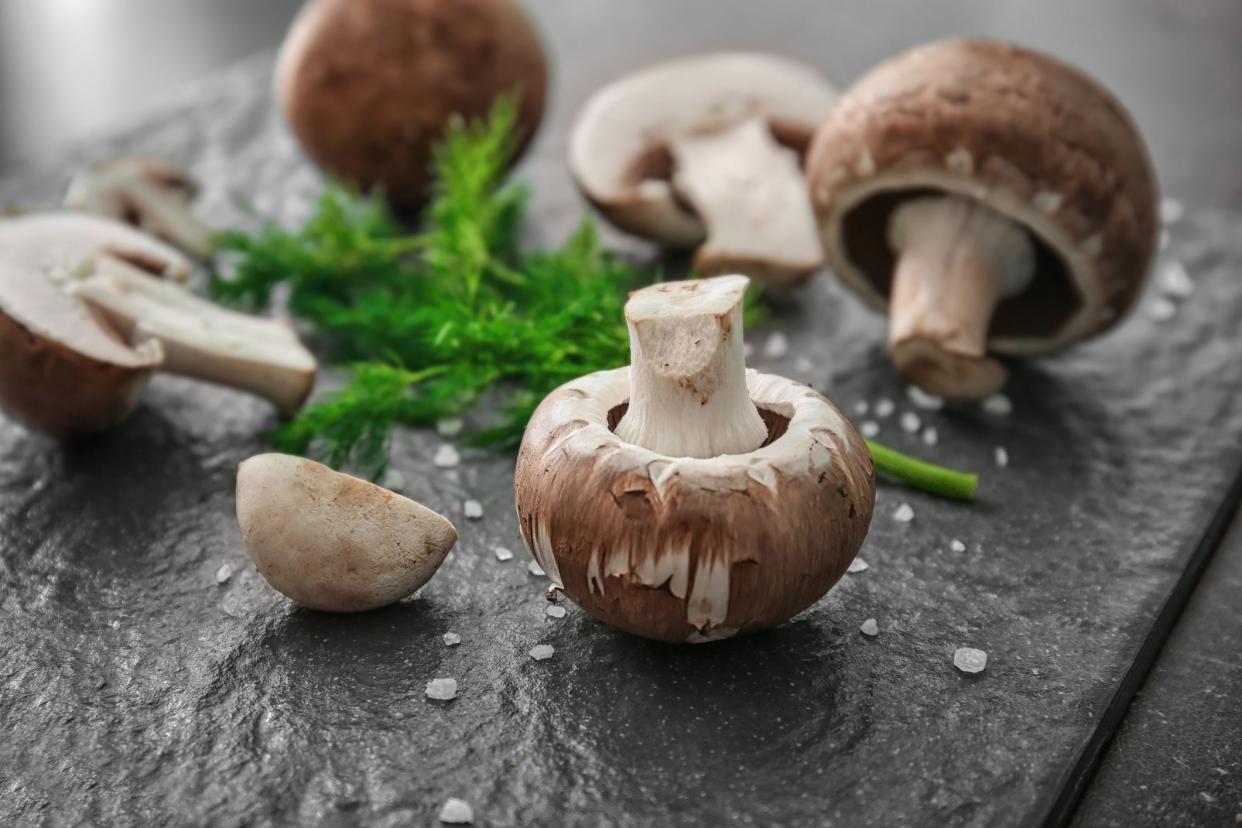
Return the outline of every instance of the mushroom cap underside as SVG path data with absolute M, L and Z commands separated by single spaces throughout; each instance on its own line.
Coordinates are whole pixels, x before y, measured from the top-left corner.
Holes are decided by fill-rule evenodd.
M 817 68 L 782 56 L 750 52 L 714 52 L 660 62 L 623 77 L 595 92 L 583 107 L 571 132 L 569 154 L 570 171 L 581 192 L 613 223 L 628 232 L 671 246 L 688 247 L 703 242 L 706 230 L 700 219 L 669 183 L 673 162 L 668 146 L 675 138 L 720 130 L 754 118 L 765 120 L 777 141 L 804 155 L 812 134 L 836 102 L 836 90 Z
M 808 156 L 808 176 L 827 251 L 836 272 L 878 310 L 885 310 L 895 257 L 887 242 L 886 225 L 893 210 L 907 198 L 947 192 L 975 199 L 1023 225 L 1037 246 L 1036 275 L 1026 290 L 999 303 L 989 333 L 989 346 L 998 353 L 1031 354 L 1052 351 L 1100 332 L 1122 317 L 1140 293 L 1155 248 L 1157 188 L 1148 150 L 1131 117 L 1113 95 L 1081 71 L 1049 56 L 1008 44 L 976 40 L 954 40 L 916 48 L 878 66 L 848 90 L 818 132 Z
M 623 441 L 612 432 L 629 398 L 629 368 L 582 376 L 555 391 L 541 404 L 528 426 L 516 466 L 515 497 L 524 540 L 544 570 L 587 612 L 619 629 L 645 637 L 675 642 L 709 640 L 779 623 L 815 602 L 842 576 L 866 535 L 874 503 L 874 465 L 865 444 L 844 416 L 815 390 L 783 378 L 747 372 L 751 395 L 769 427 L 769 442 L 751 453 L 702 459 L 669 457 Z
M 271 585 L 303 607 L 336 612 L 362 611 L 390 604 L 414 592 L 431 578 L 457 540 L 457 531 L 447 519 L 423 505 L 371 483 L 331 469 L 314 461 L 288 455 L 266 454 L 251 458 L 240 464 L 237 481 L 237 514 L 245 542 L 261 574 Z
M 191 270 L 191 263 L 180 251 L 128 225 L 106 217 L 64 211 L 28 214 L 0 220 L 0 263 L 55 280 L 64 280 L 90 264 L 98 254 L 107 253 L 130 263 L 150 273 L 185 282 Z

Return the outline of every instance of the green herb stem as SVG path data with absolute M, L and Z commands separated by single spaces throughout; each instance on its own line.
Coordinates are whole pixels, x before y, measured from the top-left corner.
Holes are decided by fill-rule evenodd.
M 941 497 L 968 501 L 975 499 L 977 484 L 977 474 L 961 472 L 919 460 L 870 440 L 865 440 L 873 456 L 877 471 L 899 482 Z

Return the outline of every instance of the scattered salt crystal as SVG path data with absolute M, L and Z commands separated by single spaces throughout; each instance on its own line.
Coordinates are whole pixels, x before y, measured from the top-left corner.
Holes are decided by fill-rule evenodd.
M 997 416 L 1007 416 L 1012 413 L 1013 407 L 1011 400 L 1003 394 L 997 393 L 989 396 L 982 401 L 982 410 L 987 414 Z
M 460 644 L 462 640 L 461 636 L 459 634 L 452 632 L 447 632 L 442 636 L 445 646 L 456 646 Z
M 404 479 L 402 474 L 398 471 L 394 469 L 387 469 L 381 479 L 380 484 L 383 488 L 396 492 L 404 489 Z
M 799 357 L 795 363 L 795 367 L 797 371 L 804 374 L 809 373 L 814 370 L 814 366 L 810 359 L 803 357 Z
M 1165 225 L 1171 225 L 1177 223 L 1184 216 L 1185 210 L 1184 206 L 1180 201 L 1170 198 L 1161 199 L 1159 212 L 1161 223 Z
M 1195 286 L 1183 264 L 1177 260 L 1170 260 L 1161 268 L 1160 285 L 1165 295 L 1176 299 L 1184 299 L 1193 294 Z
M 554 649 L 551 645 L 541 644 L 531 648 L 529 655 L 535 660 L 539 661 L 546 660 L 552 657 L 554 653 Z
M 480 501 L 469 499 L 463 502 L 463 508 L 464 516 L 469 519 L 479 519 L 483 517 L 483 508 Z
M 866 416 L 869 410 L 869 406 L 868 402 L 864 400 L 860 400 L 855 403 L 853 407 L 854 413 L 858 416 Z
M 952 539 L 950 542 L 950 546 L 951 550 L 957 553 L 965 552 L 967 547 L 963 542 L 958 539 Z
M 870 568 L 868 563 L 860 557 L 855 557 L 850 563 L 848 567 L 847 572 L 851 574 L 859 573 L 867 570 Z
M 997 446 L 994 450 L 994 458 L 996 466 L 1000 468 L 1004 468 L 1008 466 L 1009 462 L 1009 456 L 1007 450 L 1001 446 Z
M 875 406 L 875 415 L 880 418 L 885 418 L 891 415 L 895 409 L 895 405 L 893 401 L 885 398 L 878 401 Z
M 547 616 L 556 619 L 560 619 L 565 617 L 567 613 L 566 609 L 562 606 L 554 604 L 548 604 L 545 612 Z
M 867 438 L 875 438 L 880 432 L 880 428 L 879 424 L 871 420 L 867 420 L 860 424 L 859 429 L 862 435 Z
M 527 568 L 530 574 L 537 576 L 544 576 L 546 573 L 537 561 L 532 561 L 528 564 Z
M 912 521 L 914 517 L 914 510 L 909 504 L 902 502 L 893 513 L 893 519 L 901 523 L 908 523 Z
M 110 623 L 111 628 L 115 630 L 120 628 L 120 620 L 112 620 Z
M 967 647 L 962 647 L 955 650 L 953 662 L 956 668 L 964 673 L 976 674 L 982 672 L 987 665 L 987 653 L 978 649 Z
M 512 551 L 503 547 L 495 547 L 494 553 L 497 560 L 503 562 L 511 560 L 514 556 Z
M 437 421 L 436 426 L 437 433 L 441 436 L 448 437 L 456 437 L 462 432 L 464 425 L 463 419 L 458 418 L 445 418 Z
M 428 682 L 426 686 L 426 697 L 433 700 L 446 701 L 456 698 L 457 694 L 457 683 L 455 679 L 449 678 L 437 678 Z
M 929 393 L 916 386 L 911 385 L 906 388 L 908 398 L 912 404 L 921 409 L 928 410 L 939 410 L 943 408 L 944 402 L 943 398 Z
M 454 446 L 450 444 L 442 444 L 433 457 L 433 463 L 436 467 L 443 468 L 449 468 L 456 467 L 460 462 L 460 455 Z
M 218 568 L 215 574 L 215 580 L 217 584 L 224 584 L 230 579 L 233 573 L 233 566 L 229 563 L 225 563 Z
M 748 360 L 753 356 L 754 352 L 754 346 L 748 342 L 744 344 L 744 357 Z
M 918 415 L 913 412 L 904 412 L 900 419 L 901 428 L 908 433 L 915 433 L 919 431 L 921 427 L 921 421 Z
M 1166 321 L 1172 318 L 1176 314 L 1177 306 L 1170 300 L 1163 297 L 1156 297 L 1148 307 L 1148 313 L 1151 318 L 1156 321 Z
M 764 356 L 773 359 L 779 359 L 783 357 L 787 354 L 789 346 L 787 337 L 782 333 L 778 331 L 771 334 L 766 343 L 764 349 Z
M 439 814 L 439 822 L 449 824 L 469 824 L 473 822 L 474 815 L 471 806 L 463 800 L 451 797 L 446 800 Z
M 878 624 L 876 618 L 869 618 L 864 621 L 860 628 L 861 633 L 870 637 L 874 637 L 878 635 Z
M 929 426 L 923 430 L 922 439 L 925 444 L 929 446 L 935 446 L 938 442 L 938 431 L 934 426 Z

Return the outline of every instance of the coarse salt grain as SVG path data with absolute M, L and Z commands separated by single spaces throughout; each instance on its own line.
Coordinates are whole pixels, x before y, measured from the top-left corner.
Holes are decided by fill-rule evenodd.
M 904 412 L 900 419 L 900 425 L 902 429 L 908 433 L 915 433 L 919 431 L 921 427 L 921 421 L 918 415 L 913 412 Z
M 463 502 L 463 512 L 465 517 L 469 519 L 478 519 L 482 518 L 484 514 L 482 504 L 476 500 L 470 499 Z
M 466 801 L 457 798 L 451 797 L 446 800 L 439 813 L 439 822 L 447 824 L 472 824 L 474 816 L 472 808 Z
M 436 678 L 428 682 L 426 686 L 426 695 L 428 699 L 440 701 L 447 701 L 456 698 L 457 694 L 457 683 L 455 679 L 449 678 Z
M 962 647 L 955 650 L 953 661 L 955 667 L 964 673 L 975 674 L 982 672 L 987 665 L 987 653 L 978 649 L 967 647 Z
M 938 442 L 938 431 L 934 426 L 929 426 L 923 430 L 922 437 L 922 441 L 929 446 L 935 446 Z
M 544 576 L 546 573 L 537 561 L 532 561 L 528 564 L 527 568 L 530 574 L 537 576 Z
M 1009 456 L 1005 447 L 997 446 L 994 450 L 994 458 L 996 466 L 1000 468 L 1004 468 L 1008 466 L 1009 462 Z
M 565 617 L 567 613 L 566 609 L 564 607 L 554 604 L 548 604 L 545 611 L 547 616 L 556 619 L 561 619 Z
M 381 487 L 391 491 L 398 492 L 404 488 L 404 479 L 402 474 L 398 471 L 394 469 L 387 469 L 382 477 L 380 483 Z
M 950 546 L 951 550 L 957 553 L 965 552 L 967 547 L 963 542 L 958 539 L 952 539 L 950 542 Z
M 1175 224 L 1184 216 L 1185 210 L 1184 206 L 1180 201 L 1170 198 L 1163 198 L 1160 203 L 1159 211 L 1161 223 L 1167 225 Z
M 868 402 L 864 400 L 860 400 L 855 403 L 853 407 L 854 413 L 858 416 L 866 416 L 869 410 L 869 406 Z
M 860 433 L 867 438 L 875 438 L 880 432 L 880 428 L 879 424 L 872 420 L 868 420 L 861 423 L 859 427 Z
M 502 547 L 495 547 L 494 553 L 497 560 L 503 562 L 511 560 L 514 556 L 514 553 L 509 549 Z
M 1162 267 L 1160 275 L 1160 285 L 1163 293 L 1167 296 L 1177 299 L 1186 299 L 1194 293 L 1195 285 L 1184 265 L 1179 260 L 1170 260 Z
M 778 331 L 771 334 L 766 343 L 764 349 L 764 355 L 769 358 L 774 359 L 779 359 L 783 357 L 787 354 L 789 346 L 787 337 L 782 333 Z
M 869 618 L 864 621 L 860 627 L 861 633 L 870 637 L 874 637 L 878 635 L 878 624 L 876 618 Z
M 744 353 L 744 357 L 748 360 L 753 356 L 754 352 L 754 346 L 748 342 L 744 344 L 743 349 Z
M 982 410 L 989 415 L 1000 416 L 1007 416 L 1012 413 L 1013 407 L 1011 400 L 1003 394 L 998 393 L 988 396 L 982 403 Z
M 902 523 L 908 523 L 912 521 L 914 517 L 914 510 L 909 504 L 902 502 L 893 513 L 893 519 Z
M 1175 303 L 1164 297 L 1158 297 L 1152 301 L 1148 307 L 1148 314 L 1154 321 L 1166 321 L 1175 316 L 1177 308 Z
M 539 661 L 546 660 L 552 657 L 554 653 L 554 649 L 551 645 L 541 644 L 532 648 L 529 653 L 532 659 Z
M 796 370 L 804 374 L 809 373 L 814 370 L 814 366 L 810 359 L 803 357 L 799 357 L 795 363 Z
M 452 632 L 447 632 L 442 636 L 443 642 L 446 646 L 456 646 L 460 644 L 462 640 L 459 634 Z
M 939 410 L 943 408 L 944 402 L 943 398 L 929 393 L 916 386 L 911 385 L 906 388 L 908 398 L 912 404 L 921 409 L 928 410 Z
M 875 406 L 875 415 L 880 418 L 885 418 L 891 415 L 895 409 L 895 405 L 892 400 L 886 399 L 880 399 Z
M 869 569 L 869 565 L 865 560 L 860 557 L 855 557 L 850 563 L 847 570 L 848 573 L 853 574 L 860 573 Z
M 225 563 L 218 568 L 215 574 L 215 580 L 217 584 L 221 585 L 227 582 L 231 577 L 233 573 L 233 566 L 229 563 Z
M 445 418 L 437 421 L 436 426 L 437 433 L 441 436 L 448 437 L 456 437 L 462 432 L 464 425 L 463 419 L 458 418 Z
M 449 468 L 456 467 L 460 462 L 460 455 L 455 447 L 450 444 L 443 444 L 439 448 L 433 458 L 433 464 L 439 468 Z

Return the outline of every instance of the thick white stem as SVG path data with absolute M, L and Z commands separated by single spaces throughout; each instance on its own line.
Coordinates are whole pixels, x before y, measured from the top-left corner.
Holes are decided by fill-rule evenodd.
M 312 386 L 318 364 L 306 349 L 290 326 L 281 321 L 262 319 L 224 309 L 117 259 L 103 255 L 97 259 L 93 273 L 70 287 L 73 293 L 100 310 L 132 343 L 154 338 L 161 344 L 165 357 L 160 369 L 246 390 L 270 400 L 286 415 L 298 410 Z
M 807 186 L 797 154 L 776 141 L 764 120 L 754 118 L 720 130 L 683 136 L 670 143 L 675 165 L 673 187 L 692 205 L 707 227 L 708 238 L 696 253 L 696 264 L 705 274 L 744 273 L 776 285 L 798 280 L 823 264 L 823 250 Z
M 1023 290 L 1033 274 L 1034 250 L 1029 238 L 1019 225 L 981 204 L 956 196 L 915 199 L 897 208 L 889 224 L 890 245 L 899 254 L 890 294 L 890 351 L 895 366 L 907 379 L 929 392 L 956 399 L 978 399 L 998 389 L 1006 379 L 1005 367 L 987 354 L 987 339 L 992 316 L 1000 299 Z
M 740 275 L 660 284 L 636 292 L 625 305 L 631 345 L 630 392 L 629 408 L 615 431 L 623 439 L 667 456 L 704 458 L 749 452 L 763 445 L 768 430 L 749 395 L 746 381 L 742 331 L 742 305 L 749 280 Z

